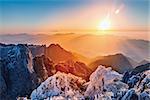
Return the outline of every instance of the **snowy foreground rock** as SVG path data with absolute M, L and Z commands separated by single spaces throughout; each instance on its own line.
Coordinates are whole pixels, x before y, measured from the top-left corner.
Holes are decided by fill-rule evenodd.
M 32 92 L 31 97 L 32 100 L 50 99 L 55 100 L 64 100 L 68 99 L 73 100 L 82 100 L 86 99 L 93 100 L 150 100 L 150 71 L 146 71 L 141 75 L 146 75 L 144 78 L 136 83 L 133 88 L 129 88 L 128 84 L 122 82 L 122 77 L 124 76 L 114 71 L 110 68 L 106 68 L 103 66 L 99 66 L 96 70 L 96 71 L 91 74 L 89 83 L 87 82 L 81 78 L 73 75 L 71 74 L 67 74 L 59 72 L 58 72 L 54 75 L 50 77 L 44 82 L 36 89 Z M 131 81 L 132 78 L 136 76 L 137 75 L 130 77 L 129 81 Z
M 83 93 L 81 89 L 81 85 L 82 87 L 83 85 L 86 81 L 82 79 L 79 77 L 75 76 L 71 74 L 67 74 L 59 72 L 56 73 L 56 74 L 50 77 L 44 82 L 36 89 L 32 92 L 31 97 L 33 99 L 44 99 L 55 96 L 60 96 L 68 98 L 83 98 Z

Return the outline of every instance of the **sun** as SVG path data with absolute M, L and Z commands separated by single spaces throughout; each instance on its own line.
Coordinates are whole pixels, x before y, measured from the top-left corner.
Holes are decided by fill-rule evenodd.
M 106 18 L 107 19 L 102 20 L 99 25 L 98 28 L 100 30 L 109 30 L 111 25 L 111 24 L 110 20 Z

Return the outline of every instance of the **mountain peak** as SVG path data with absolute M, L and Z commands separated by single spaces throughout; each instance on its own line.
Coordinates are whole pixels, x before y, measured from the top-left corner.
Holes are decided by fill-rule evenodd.
M 66 50 L 58 44 L 51 44 L 47 47 L 50 49 L 63 50 L 61 51 L 70 52 Z
M 126 56 L 121 53 L 116 53 L 118 54 L 104 56 L 105 57 L 116 57 L 119 58 L 124 57 Z
M 46 55 L 51 59 L 55 62 L 53 63 L 58 63 L 62 61 L 67 61 L 68 60 L 75 59 L 75 58 L 72 53 L 68 51 L 63 48 L 58 44 L 51 44 L 46 50 Z
M 49 47 L 58 47 L 63 48 L 58 44 L 50 44 Z

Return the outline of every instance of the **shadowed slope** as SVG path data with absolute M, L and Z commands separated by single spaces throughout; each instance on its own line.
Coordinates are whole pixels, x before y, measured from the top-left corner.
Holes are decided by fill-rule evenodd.
M 118 54 L 114 55 L 104 56 L 97 60 L 91 63 L 89 66 L 94 70 L 96 69 L 98 65 L 101 65 L 110 66 L 115 70 L 121 73 L 125 72 L 124 71 L 132 69 L 132 66 L 126 57 L 122 54 Z

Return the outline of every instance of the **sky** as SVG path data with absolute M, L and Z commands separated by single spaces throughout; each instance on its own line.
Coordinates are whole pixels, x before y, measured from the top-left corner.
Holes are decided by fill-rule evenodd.
M 69 31 L 73 31 L 80 30 L 78 31 L 87 30 L 96 30 L 100 29 L 98 28 L 101 22 L 107 18 L 108 18 L 111 23 L 110 28 L 110 30 L 147 30 L 150 25 L 148 24 L 150 23 L 149 16 L 149 9 L 150 1 L 148 0 L 0 0 L 0 34 L 11 33 L 33 33 L 40 32 L 61 31 L 67 30 Z

